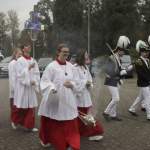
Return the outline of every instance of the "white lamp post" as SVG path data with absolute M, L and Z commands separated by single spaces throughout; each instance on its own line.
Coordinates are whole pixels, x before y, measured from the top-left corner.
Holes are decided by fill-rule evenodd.
M 90 3 L 88 3 L 88 53 L 90 56 Z
M 91 42 L 90 37 L 91 35 L 90 34 L 91 30 L 90 32 L 90 12 L 91 14 L 90 5 L 90 0 L 84 1 L 86 0 L 80 0 L 80 1 L 83 5 L 88 6 L 87 14 L 88 20 L 87 19 L 88 24 L 87 29 L 88 27 L 88 34 L 87 32 L 88 36 L 87 34 L 88 38 L 88 46 L 87 44 L 88 48 L 88 53 L 90 56 L 90 40 Z
M 31 29 L 29 32 L 32 43 L 33 54 L 33 58 L 35 58 L 35 43 L 37 39 L 39 31 L 37 30 Z

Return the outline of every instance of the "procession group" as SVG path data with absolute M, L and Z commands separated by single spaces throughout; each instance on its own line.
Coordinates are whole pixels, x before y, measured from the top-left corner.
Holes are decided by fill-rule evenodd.
M 58 45 L 56 53 L 56 57 L 46 68 L 41 78 L 38 65 L 35 59 L 30 56 L 31 48 L 30 44 L 26 44 L 21 47 L 14 50 L 12 60 L 9 64 L 9 79 L 11 111 L 11 127 L 15 130 L 21 126 L 28 131 L 35 132 L 39 130 L 35 126 L 35 109 L 38 105 L 37 94 L 41 94 L 42 96 L 38 111 L 40 118 L 39 138 L 42 146 L 45 147 L 53 146 L 55 150 L 80 150 L 80 136 L 88 137 L 89 140 L 100 141 L 103 137 L 104 129 L 99 121 L 95 120 L 89 112 L 92 107 L 92 102 L 90 92 L 90 90 L 93 86 L 92 77 L 88 68 L 89 58 L 87 51 L 81 48 L 77 53 L 76 62 L 73 66 L 67 59 L 69 55 L 69 47 L 65 44 Z M 150 93 L 149 89 L 150 81 L 150 73 L 149 60 L 150 50 L 149 46 L 146 42 L 139 40 L 136 45 L 136 49 L 139 54 L 139 57 L 135 63 L 123 68 L 120 59 L 124 54 L 126 50 L 129 50 L 130 41 L 128 37 L 124 36 L 120 36 L 115 49 L 111 51 L 112 55 L 108 59 L 104 69 L 106 76 L 105 82 L 111 95 L 111 100 L 104 112 L 103 115 L 106 120 L 119 121 L 123 120 L 121 119 L 118 114 L 117 106 L 120 98 L 119 93 L 119 89 L 121 85 L 121 78 L 135 67 L 137 74 L 137 84 L 140 88 L 139 94 L 133 105 L 129 108 L 129 112 L 134 116 L 137 116 L 136 112 L 137 106 L 141 103 L 147 114 L 147 120 L 150 120 Z
M 39 136 L 42 147 L 47 147 L 51 145 L 57 150 L 65 150 L 69 148 L 73 150 L 80 150 L 80 136 L 84 136 L 89 138 L 89 140 L 101 140 L 103 137 L 103 128 L 100 122 L 94 120 L 88 113 L 92 106 L 92 102 L 89 90 L 92 88 L 92 78 L 86 63 L 89 59 L 86 50 L 80 50 L 77 55 L 76 65 L 72 65 L 70 62 L 66 61 L 69 55 L 69 47 L 65 44 L 59 44 L 57 50 L 56 59 L 48 65 L 42 75 L 41 80 L 37 62 L 30 55 L 31 49 L 30 45 L 26 45 L 19 49 L 14 50 L 13 58 L 9 65 L 9 76 L 11 111 L 11 124 L 13 129 L 16 129 L 20 126 L 24 127 L 26 130 L 34 132 L 39 130 L 35 126 L 35 109 L 38 105 L 37 98 L 37 94 L 41 93 L 42 97 L 41 103 L 39 107 L 38 114 L 41 117 L 40 122 Z M 89 119 L 92 118 L 93 120 Z

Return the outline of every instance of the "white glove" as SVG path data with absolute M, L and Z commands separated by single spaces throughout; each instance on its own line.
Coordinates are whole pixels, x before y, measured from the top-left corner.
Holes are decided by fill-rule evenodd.
M 127 71 L 129 71 L 133 70 L 133 65 L 129 65 L 127 68 Z
M 125 70 L 121 70 L 120 73 L 121 77 L 122 75 L 126 75 L 127 73 L 127 71 Z

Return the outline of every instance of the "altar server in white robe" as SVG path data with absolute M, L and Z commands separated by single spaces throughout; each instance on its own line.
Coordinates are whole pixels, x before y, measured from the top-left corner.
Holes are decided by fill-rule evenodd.
M 54 145 L 55 150 L 67 150 L 67 148 L 71 148 L 73 150 L 79 150 L 80 148 L 80 136 L 78 126 L 78 119 L 77 121 L 78 114 L 76 102 L 76 98 L 74 92 L 75 92 L 76 84 L 74 81 L 73 69 L 73 65 L 65 60 L 67 59 L 67 58 L 69 54 L 69 48 L 64 44 L 60 44 L 58 47 L 57 52 L 57 56 L 56 60 L 55 60 L 47 66 L 43 74 L 40 85 L 42 93 L 43 98 L 39 108 L 39 114 L 41 117 L 40 137 L 41 143 L 43 146 L 47 146 L 50 144 Z
M 31 50 L 31 46 L 29 45 L 25 46 L 22 48 L 23 56 L 18 59 L 16 65 L 16 79 L 17 77 L 14 98 L 14 104 L 16 108 L 16 111 L 13 117 L 13 122 L 17 125 L 19 124 L 28 130 L 34 132 L 39 130 L 36 128 L 35 127 L 35 108 L 38 106 L 36 94 L 39 90 L 40 76 L 38 65 L 35 59 L 33 59 L 30 55 Z
M 13 107 L 14 97 L 14 93 L 16 81 L 15 67 L 16 65 L 17 59 L 22 56 L 22 52 L 20 48 L 15 48 L 13 51 L 12 59 L 8 66 L 8 70 L 9 82 L 9 91 L 10 105 L 11 115 L 10 113 L 11 124 L 13 129 L 16 129 L 16 127 L 13 122 L 12 119 L 14 111 L 15 113 L 15 108 Z
M 80 115 L 85 115 L 89 114 L 90 109 L 92 109 L 92 101 L 90 92 L 90 88 L 94 87 L 93 86 L 92 78 L 91 74 L 87 65 L 89 58 L 87 51 L 83 49 L 80 49 L 77 54 L 75 67 L 74 68 L 74 72 L 76 76 L 76 81 L 78 84 L 77 101 L 78 110 Z M 85 125 L 81 119 L 80 120 L 80 116 L 78 119 L 80 135 L 83 136 L 89 137 L 89 140 L 99 141 L 100 140 L 104 137 L 102 136 L 104 131 L 102 125 L 97 120 L 95 126 L 94 125 L 92 126 Z

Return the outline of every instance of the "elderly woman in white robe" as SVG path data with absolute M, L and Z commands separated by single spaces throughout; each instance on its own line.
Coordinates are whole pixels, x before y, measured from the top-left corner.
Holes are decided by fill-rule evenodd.
M 43 146 L 49 146 L 50 143 L 54 146 L 55 150 L 65 150 L 70 147 L 73 150 L 79 150 L 80 148 L 80 136 L 78 128 L 78 119 L 77 121 L 78 114 L 76 102 L 76 98 L 74 93 L 75 91 L 76 85 L 74 81 L 73 69 L 73 65 L 65 60 L 67 59 L 69 52 L 69 48 L 64 44 L 60 44 L 57 49 L 58 53 L 56 60 L 55 60 L 47 66 L 43 74 L 40 85 L 43 96 L 42 101 L 40 105 L 39 112 L 40 117 L 41 115 L 40 139 Z
M 17 79 L 16 84 L 16 88 L 14 96 L 14 104 L 16 108 L 16 111 L 14 116 L 13 117 L 13 123 L 14 121 L 15 125 L 19 125 L 18 124 L 29 130 L 34 132 L 39 130 L 36 128 L 35 127 L 35 109 L 38 105 L 37 101 L 36 92 L 38 92 L 39 88 L 40 79 L 40 75 L 38 65 L 36 61 L 30 56 L 31 48 L 30 46 L 24 46 L 22 50 L 23 52 L 23 56 L 18 59 L 16 65 L 16 77 Z

